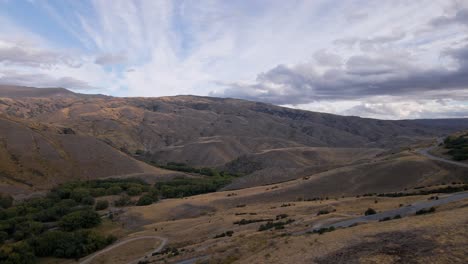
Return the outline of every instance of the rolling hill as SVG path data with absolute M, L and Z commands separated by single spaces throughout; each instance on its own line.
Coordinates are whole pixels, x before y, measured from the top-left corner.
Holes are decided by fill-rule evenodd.
M 289 180 L 345 166 L 356 165 L 373 159 L 389 151 L 398 152 L 411 144 L 431 140 L 435 137 L 468 128 L 468 119 L 420 120 L 407 120 L 393 121 L 327 114 L 286 108 L 268 104 L 235 99 L 191 96 L 182 96 L 151 98 L 122 98 L 99 95 L 78 94 L 62 88 L 35 88 L 0 85 L 1 145 L 3 158 L 0 167 L 3 182 L 23 186 L 49 186 L 62 181 L 76 178 L 87 179 L 148 172 L 158 175 L 171 174 L 137 161 L 134 156 L 161 164 L 172 162 L 181 162 L 196 167 L 214 167 L 248 175 L 231 186 L 247 187 Z

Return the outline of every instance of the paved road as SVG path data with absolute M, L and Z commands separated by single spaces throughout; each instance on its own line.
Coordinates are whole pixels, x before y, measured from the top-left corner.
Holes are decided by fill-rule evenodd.
M 147 256 L 151 256 L 152 253 L 158 252 L 163 249 L 163 248 L 167 243 L 167 238 L 162 237 L 158 236 L 139 236 L 141 237 L 136 237 L 127 239 L 119 242 L 108 247 L 89 256 L 84 260 L 80 262 L 80 264 L 84 264 L 91 263 L 91 262 L 94 258 L 115 248 L 130 242 L 143 239 L 157 239 L 161 240 L 161 244 L 156 248 L 145 254 L 145 256 L 134 261 L 129 263 L 137 263 L 142 259 Z
M 457 193 L 448 195 L 437 200 L 420 201 L 408 206 L 403 207 L 378 213 L 373 215 L 363 216 L 336 222 L 332 223 L 320 224 L 314 226 L 313 228 L 295 233 L 293 235 L 299 235 L 303 234 L 307 232 L 311 232 L 317 229 L 322 228 L 327 228 L 332 226 L 336 227 L 348 227 L 354 225 L 354 224 L 365 223 L 372 221 L 377 221 L 386 217 L 394 218 L 397 215 L 403 216 L 414 215 L 416 211 L 420 210 L 424 208 L 428 208 L 437 206 L 465 199 L 468 199 L 468 191 Z
M 429 153 L 432 150 L 436 148 L 438 144 L 442 143 L 442 139 L 438 139 L 437 141 L 437 145 L 436 145 L 426 148 L 417 150 L 418 153 L 430 159 L 447 163 L 463 167 L 468 168 L 468 164 L 467 163 L 459 162 L 447 159 L 441 157 L 435 156 Z

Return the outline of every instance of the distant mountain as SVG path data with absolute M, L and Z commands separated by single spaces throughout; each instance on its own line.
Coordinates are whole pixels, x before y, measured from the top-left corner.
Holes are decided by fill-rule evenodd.
M 144 153 L 146 158 L 158 163 L 164 163 L 172 161 L 187 163 L 193 166 L 207 166 L 228 169 L 239 169 L 239 164 L 248 163 L 255 168 L 247 173 L 274 168 L 280 168 L 289 173 L 293 170 L 308 171 L 322 171 L 334 167 L 370 159 L 385 149 L 397 149 L 422 140 L 426 140 L 462 129 L 468 129 L 468 119 L 416 120 L 389 121 L 313 112 L 286 108 L 268 104 L 235 99 L 191 96 L 182 96 L 151 98 L 123 98 L 77 94 L 62 88 L 36 88 L 13 86 L 0 86 L 0 113 L 5 119 L 20 123 L 47 127 L 47 142 L 52 146 L 60 148 L 72 143 L 81 147 L 81 140 L 87 139 L 87 144 L 115 150 L 107 157 L 109 161 L 106 166 L 113 166 L 114 155 Z M 16 125 L 3 121 L 13 135 L 18 130 L 30 135 L 37 133 L 37 138 L 41 138 L 44 134 L 30 127 Z M 9 150 L 10 140 L 1 134 L 5 147 Z M 60 135 L 65 131 L 73 131 L 74 135 Z M 142 171 L 132 168 L 128 173 Z M 25 146 L 23 151 L 27 153 L 31 149 Z M 80 151 L 96 151 L 89 148 Z M 134 159 L 125 155 L 125 159 Z M 113 174 L 103 173 L 98 176 Z M 41 157 L 47 160 L 48 156 Z

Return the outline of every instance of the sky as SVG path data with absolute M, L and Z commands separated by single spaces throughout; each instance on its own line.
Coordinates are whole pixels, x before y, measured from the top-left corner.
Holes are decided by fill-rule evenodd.
M 98 93 L 116 96 L 165 96 L 186 94 L 247 99 L 307 110 L 384 119 L 443 118 L 468 117 L 468 0 L 325 0 L 288 0 L 239 0 L 235 1 L 181 0 L 164 1 L 160 0 L 137 1 L 103 0 L 90 1 L 62 0 L 0 0 L 0 84 L 13 84 L 37 87 L 62 87 L 81 93 Z

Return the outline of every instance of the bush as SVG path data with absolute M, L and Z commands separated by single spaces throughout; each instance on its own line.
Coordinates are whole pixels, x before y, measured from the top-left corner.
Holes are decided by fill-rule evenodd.
M 31 240 L 30 243 L 36 255 L 42 257 L 46 257 L 51 256 L 61 258 L 79 258 L 96 251 L 112 243 L 115 241 L 115 237 L 111 236 L 105 237 L 91 231 L 85 230 L 81 230 L 73 232 L 53 231 L 47 232 L 40 236 Z
M 153 203 L 153 199 L 150 195 L 144 194 L 146 195 L 141 196 L 137 202 L 136 205 L 138 206 L 142 206 L 149 205 Z
M 430 209 L 422 209 L 417 211 L 416 214 L 416 215 L 420 215 L 424 214 L 433 213 L 436 211 L 435 207 L 431 207 Z
M 93 211 L 88 209 L 89 210 L 82 210 L 73 212 L 66 215 L 59 221 L 59 225 L 63 230 L 67 231 L 71 231 L 82 228 L 90 228 L 96 226 L 101 223 L 100 217 L 97 213 Z
M 130 198 L 127 195 L 123 194 L 125 195 L 121 195 L 118 200 L 117 199 L 114 203 L 115 206 L 120 207 L 124 206 L 129 205 L 131 201 L 130 202 Z
M 117 195 L 121 193 L 123 191 L 121 187 L 117 185 L 113 185 L 115 186 L 112 186 L 106 190 L 106 194 L 109 195 Z
M 95 199 L 91 196 L 86 196 L 81 199 L 81 204 L 88 205 L 94 205 L 95 201 Z
M 36 258 L 32 249 L 27 243 L 23 242 L 18 242 L 13 244 L 5 244 L 0 247 L 0 263 L 7 264 L 32 264 L 36 263 Z
M 377 213 L 374 209 L 370 208 L 368 208 L 365 212 L 364 214 L 367 216 L 368 215 L 373 215 Z
M 90 190 L 92 196 L 95 197 L 99 197 L 107 195 L 106 194 L 107 189 L 106 191 L 106 189 L 101 187 L 102 188 L 95 188 L 91 189 L 91 192 Z
M 95 206 L 95 210 L 103 210 L 108 208 L 109 204 L 107 200 L 101 200 L 97 201 L 97 202 Z
M 138 195 L 142 193 L 142 188 L 138 186 L 133 186 L 131 187 L 126 191 L 129 196 L 134 196 Z
M 8 239 L 8 233 L 4 232 L 5 231 L 0 231 L 0 244 L 4 243 L 5 240 Z
M 320 210 L 317 214 L 317 216 L 327 214 L 331 213 L 327 210 Z
M 11 207 L 13 203 L 13 199 L 12 197 L 8 195 L 0 194 L 0 207 L 5 208 L 5 209 Z
M 327 232 L 331 232 L 336 230 L 334 226 L 332 226 L 328 228 L 322 228 L 315 230 L 314 229 L 314 233 L 318 233 L 320 235 Z

